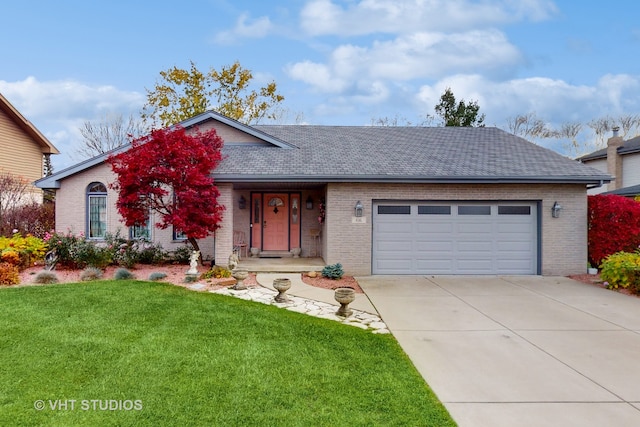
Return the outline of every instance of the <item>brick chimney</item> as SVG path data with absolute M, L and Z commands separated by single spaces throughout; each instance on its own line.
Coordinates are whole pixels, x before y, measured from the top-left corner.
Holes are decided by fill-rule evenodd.
M 622 178 L 622 159 L 618 152 L 618 148 L 623 147 L 624 141 L 622 137 L 618 136 L 619 127 L 613 127 L 613 136 L 607 140 L 607 172 L 615 178 L 608 186 L 608 190 L 615 190 L 623 187 Z

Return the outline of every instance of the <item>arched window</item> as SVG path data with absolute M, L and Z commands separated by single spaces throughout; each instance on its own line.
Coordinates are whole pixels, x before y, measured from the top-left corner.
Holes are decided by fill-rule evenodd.
M 107 230 L 107 188 L 102 182 L 92 182 L 87 188 L 87 210 L 88 214 L 87 223 L 87 236 L 91 239 L 103 239 Z

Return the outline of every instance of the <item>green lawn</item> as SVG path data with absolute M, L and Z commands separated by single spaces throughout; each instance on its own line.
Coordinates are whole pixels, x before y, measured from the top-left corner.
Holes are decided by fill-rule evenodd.
M 224 296 L 190 291 L 169 284 L 132 281 L 102 281 L 87 283 L 0 289 L 0 425 L 95 426 L 152 426 L 175 425 L 255 426 L 446 426 L 455 424 L 391 335 L 378 335 L 336 322 L 311 317 L 278 308 Z

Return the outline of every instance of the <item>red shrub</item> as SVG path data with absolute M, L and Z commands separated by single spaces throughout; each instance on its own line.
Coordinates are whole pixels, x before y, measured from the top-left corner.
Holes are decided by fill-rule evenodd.
M 597 195 L 588 197 L 588 250 L 589 262 L 594 266 L 599 266 L 602 260 L 609 255 L 621 251 L 632 252 L 636 250 L 640 244 L 640 203 L 625 197 L 614 195 Z

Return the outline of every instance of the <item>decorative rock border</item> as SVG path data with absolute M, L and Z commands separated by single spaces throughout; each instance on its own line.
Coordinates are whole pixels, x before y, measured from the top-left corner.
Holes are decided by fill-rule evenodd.
M 353 310 L 353 314 L 346 318 L 336 315 L 336 306 L 331 304 L 289 295 L 288 297 L 289 301 L 284 303 L 279 303 L 274 301 L 277 292 L 261 286 L 251 286 L 244 290 L 235 290 L 227 287 L 209 290 L 209 292 L 257 302 L 268 305 L 272 305 L 292 311 L 316 317 L 337 321 L 347 325 L 358 327 L 376 334 L 386 334 L 390 333 L 386 325 L 379 316 L 361 311 L 357 310 Z M 207 285 L 195 284 L 187 287 L 189 289 L 202 291 Z

